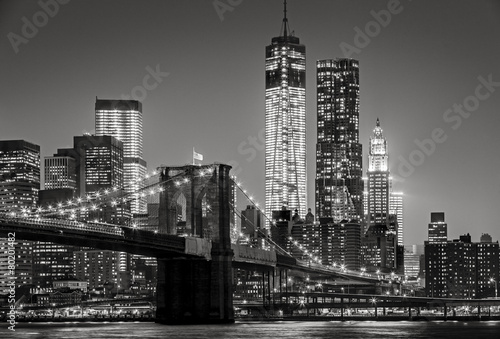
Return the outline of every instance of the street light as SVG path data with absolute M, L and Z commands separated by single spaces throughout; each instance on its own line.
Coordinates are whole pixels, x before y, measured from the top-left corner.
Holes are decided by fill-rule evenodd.
M 495 300 L 497 297 L 497 283 L 496 279 L 492 278 L 489 279 L 490 283 L 494 282 L 495 284 Z

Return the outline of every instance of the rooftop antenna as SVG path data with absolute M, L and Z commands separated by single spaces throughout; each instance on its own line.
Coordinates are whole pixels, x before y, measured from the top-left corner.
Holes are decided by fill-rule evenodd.
M 284 15 L 282 29 L 283 27 L 283 35 L 286 39 L 288 35 L 289 26 L 288 28 L 287 10 L 287 2 L 288 1 L 284 0 Z

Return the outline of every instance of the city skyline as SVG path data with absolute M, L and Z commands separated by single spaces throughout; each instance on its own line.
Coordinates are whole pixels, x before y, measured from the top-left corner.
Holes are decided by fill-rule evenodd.
M 220 14 L 211 1 L 201 2 L 179 1 L 151 2 L 146 6 L 130 1 L 121 6 L 114 2 L 71 2 L 60 7 L 27 43 L 19 44 L 17 53 L 7 37 L 9 33 L 22 34 L 23 16 L 29 21 L 42 9 L 37 2 L 23 3 L 4 1 L 0 5 L 2 88 L 0 103 L 2 140 L 24 140 L 41 145 L 41 157 L 52 155 L 57 149 L 70 146 L 73 136 L 94 130 L 94 98 L 122 99 L 122 95 L 141 100 L 144 108 L 144 153 L 150 170 L 163 163 L 169 165 L 189 163 L 193 146 L 204 155 L 206 164 L 216 161 L 231 163 L 246 186 L 264 203 L 264 157 L 262 132 L 264 124 L 263 50 L 272 37 L 279 35 L 282 1 L 243 2 Z M 307 71 L 307 123 L 308 207 L 314 208 L 314 156 L 316 119 L 314 77 L 316 59 L 345 57 L 340 46 L 351 45 L 361 52 L 349 56 L 360 61 L 360 141 L 364 146 L 363 162 L 367 157 L 366 150 L 374 119 L 381 117 L 389 144 L 391 174 L 395 176 L 394 189 L 405 193 L 405 244 L 422 243 L 426 238 L 429 212 L 444 211 L 447 217 L 449 239 L 468 232 L 473 223 L 478 232 L 471 235 L 476 242 L 481 233 L 490 233 L 495 241 L 500 239 L 497 205 L 500 200 L 499 168 L 500 158 L 494 153 L 500 139 L 496 133 L 494 112 L 499 106 L 497 63 L 500 49 L 492 43 L 500 30 L 495 14 L 500 12 L 500 5 L 491 1 L 473 2 L 401 2 L 388 21 L 362 48 L 355 36 L 372 22 L 378 22 L 373 14 L 388 9 L 388 1 L 313 3 L 290 1 L 288 7 L 291 28 L 308 48 Z M 416 165 L 404 166 L 412 154 Z M 470 115 L 455 105 L 470 107 Z M 87 15 L 93 18 L 92 23 L 83 20 Z

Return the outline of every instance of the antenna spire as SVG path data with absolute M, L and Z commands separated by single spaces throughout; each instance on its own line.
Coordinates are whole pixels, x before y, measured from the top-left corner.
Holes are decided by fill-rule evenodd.
M 284 10 L 283 27 L 283 36 L 286 38 L 288 35 L 287 30 L 288 26 L 287 11 L 287 2 L 288 1 L 284 0 Z

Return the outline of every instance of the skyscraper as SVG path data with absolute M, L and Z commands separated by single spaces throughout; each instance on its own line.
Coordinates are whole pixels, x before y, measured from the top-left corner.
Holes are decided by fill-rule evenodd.
M 7 140 L 5 141 L 0 141 L 0 212 L 5 213 L 21 213 L 23 209 L 31 209 L 36 205 L 40 188 L 40 146 L 23 140 Z M 16 255 L 15 262 L 16 267 L 15 271 L 16 285 L 31 284 L 33 276 L 32 273 L 32 241 L 17 240 L 15 246 L 15 251 Z M 11 271 L 8 267 L 8 255 L 9 245 L 7 239 L 0 237 L 0 293 L 7 293 Z
M 142 105 L 139 101 L 131 100 L 105 100 L 96 98 L 95 109 L 95 132 L 97 136 L 102 136 L 106 135 L 113 136 L 123 142 L 124 180 L 125 191 L 129 193 L 136 192 L 139 188 L 139 184 L 136 179 L 143 178 L 146 174 L 147 168 L 145 160 L 143 158 L 143 135 L 142 112 Z M 146 213 L 146 198 L 140 198 L 138 192 L 131 204 L 131 211 L 133 214 Z
M 6 141 L 0 141 L 0 212 L 20 212 L 22 208 L 31 208 L 36 205 L 40 188 L 40 148 L 39 146 L 23 140 L 8 140 Z
M 383 134 L 379 119 L 377 118 L 375 129 L 373 131 L 373 136 L 370 137 L 370 142 L 368 159 L 367 182 L 368 200 L 366 203 L 368 204 L 367 223 L 369 225 L 377 223 L 387 223 L 389 216 L 389 194 L 390 190 L 387 141 Z
M 399 246 L 404 246 L 404 221 L 403 212 L 404 208 L 403 202 L 404 196 L 403 192 L 396 192 L 392 191 L 392 184 L 391 186 L 391 190 L 389 198 L 389 214 L 394 216 L 395 214 L 398 226 L 397 233 L 397 242 Z
M 271 45 L 266 46 L 266 65 L 265 122 L 266 134 L 265 157 L 265 177 L 266 212 L 269 216 L 273 210 L 281 210 L 283 206 L 292 210 L 298 209 L 300 215 L 304 217 L 306 212 L 306 113 L 305 98 L 306 94 L 305 73 L 305 46 L 300 43 L 299 38 L 289 33 L 288 21 L 286 15 L 286 3 L 280 36 L 272 38 Z
M 77 180 L 80 188 L 80 192 L 90 193 L 106 189 L 110 189 L 114 187 L 121 188 L 124 186 L 124 168 L 123 143 L 118 139 L 112 136 L 100 136 L 84 135 L 84 136 L 74 136 L 74 150 L 79 157 L 77 161 L 77 169 L 78 173 Z
M 316 159 L 316 214 L 318 218 L 327 217 L 333 217 L 335 222 L 354 219 L 361 220 L 363 215 L 362 146 L 359 142 L 359 62 L 353 59 L 317 60 L 317 136 Z
M 44 174 L 45 172 L 44 188 L 45 190 L 66 189 L 71 189 L 76 191 L 76 168 L 75 159 L 69 156 L 60 156 L 56 155 L 49 157 L 45 157 L 45 167 Z

